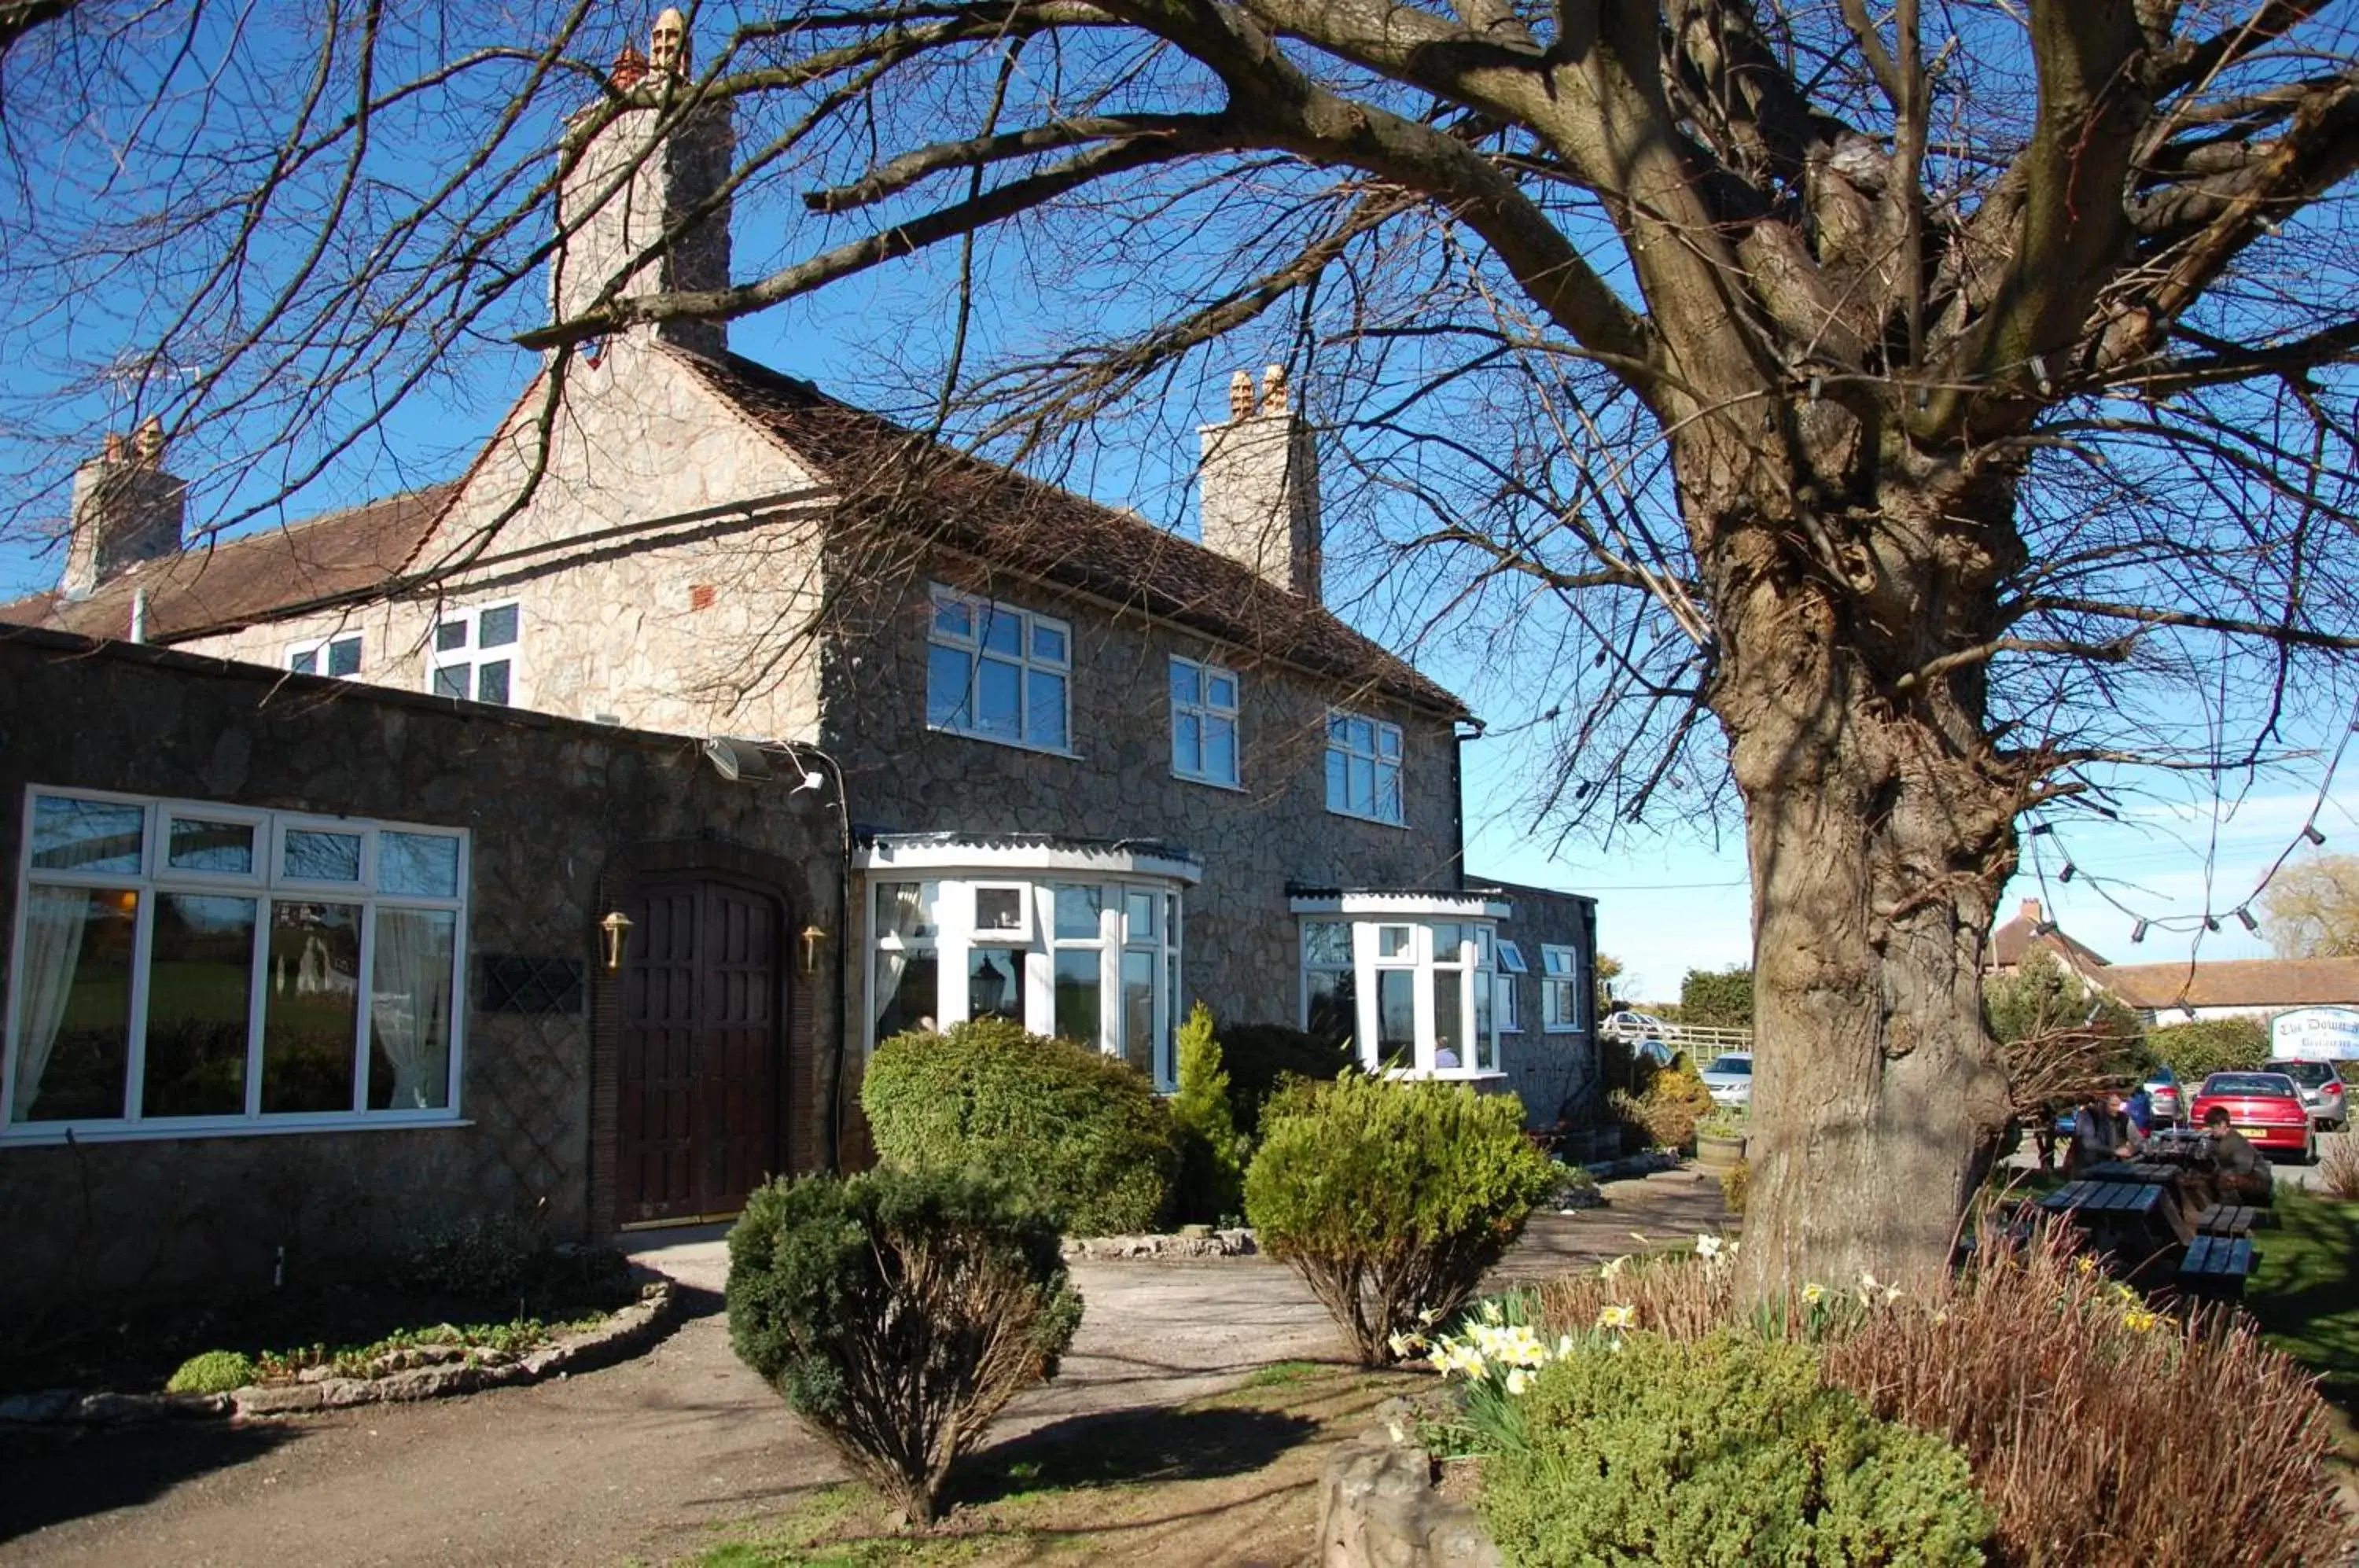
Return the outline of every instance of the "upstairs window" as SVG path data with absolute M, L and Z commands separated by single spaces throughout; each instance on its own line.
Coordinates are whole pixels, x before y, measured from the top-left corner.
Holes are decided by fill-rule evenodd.
M 1406 823 L 1401 781 L 1402 732 L 1397 724 L 1343 711 L 1330 713 L 1325 757 L 1327 809 L 1332 812 L 1397 825 Z
M 1549 1032 L 1569 1032 L 1582 1029 L 1581 985 L 1576 951 L 1569 946 L 1544 945 L 1540 950 L 1543 962 L 1542 988 L 1543 1029 Z
M 362 666 L 363 638 L 359 632 L 293 644 L 288 650 L 288 668 L 294 673 L 346 678 L 357 676 Z
M 444 611 L 435 625 L 429 653 L 429 689 L 438 695 L 503 704 L 512 702 L 520 646 L 520 607 L 512 603 L 463 610 Z
M 1220 666 L 1175 657 L 1169 660 L 1173 773 L 1180 778 L 1235 788 L 1240 779 L 1236 729 L 1239 706 L 1239 682 L 1235 673 Z
M 928 668 L 928 727 L 1056 753 L 1070 749 L 1071 630 L 1066 622 L 933 584 Z

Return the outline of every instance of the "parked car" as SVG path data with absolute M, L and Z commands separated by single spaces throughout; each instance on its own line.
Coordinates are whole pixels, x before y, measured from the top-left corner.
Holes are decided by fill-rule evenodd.
M 1603 1038 L 1626 1040 L 1660 1040 L 1668 1028 L 1660 1019 L 1646 1013 L 1625 1008 L 1610 1012 L 1603 1021 L 1600 1032 Z
M 2168 1066 L 2158 1066 L 2146 1080 L 2144 1085 L 2149 1096 L 2155 1124 L 2158 1127 L 2179 1124 L 2185 1116 L 2184 1096 L 2174 1071 Z
M 2323 1130 L 2341 1131 L 2349 1125 L 2345 1089 L 2333 1064 L 2323 1062 L 2278 1059 L 2264 1062 L 2260 1071 L 2284 1074 L 2294 1081 L 2312 1120 Z
M 1734 1107 L 1748 1107 L 1752 1086 L 1753 1055 L 1748 1051 L 1734 1051 L 1719 1055 L 1702 1071 L 1701 1077 L 1712 1100 L 1718 1105 Z
M 2199 1127 L 2214 1105 L 2225 1107 L 2235 1129 L 2256 1148 L 2267 1152 L 2293 1153 L 2305 1163 L 2315 1162 L 2317 1145 L 2312 1118 L 2294 1080 L 2281 1072 L 2217 1072 L 2206 1077 L 2193 1102 L 2190 1114 Z

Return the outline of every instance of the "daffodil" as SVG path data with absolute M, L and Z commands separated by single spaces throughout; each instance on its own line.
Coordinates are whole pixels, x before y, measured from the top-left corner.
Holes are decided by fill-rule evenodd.
M 1824 1286 L 1816 1282 L 1806 1282 L 1801 1292 L 1801 1298 L 1806 1305 L 1816 1306 L 1827 1293 Z
M 1609 1304 L 1600 1310 L 1596 1325 L 1601 1329 L 1620 1330 L 1631 1327 L 1635 1320 L 1635 1310 L 1627 1304 Z
M 1702 1258 L 1708 1261 L 1716 1259 L 1722 1251 L 1723 1244 L 1720 1237 L 1706 1234 L 1699 1234 L 1696 1244 L 1696 1252 Z
M 1630 1260 L 1628 1255 L 1622 1255 L 1610 1259 L 1602 1266 L 1601 1273 L 1603 1278 L 1609 1279 L 1615 1279 Z
M 2124 1312 L 2123 1321 L 2125 1326 L 2137 1333 L 2145 1334 L 2152 1331 L 2161 1320 L 2158 1312 L 2139 1308 L 2130 1308 Z
M 1505 1380 L 1506 1390 L 1512 1396 L 1519 1396 L 1526 1392 L 1534 1376 L 1524 1368 L 1516 1367 L 1508 1372 Z

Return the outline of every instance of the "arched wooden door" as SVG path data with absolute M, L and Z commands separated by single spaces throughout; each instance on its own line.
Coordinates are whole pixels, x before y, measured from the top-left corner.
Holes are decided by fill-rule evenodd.
M 780 1166 L 777 1087 L 786 1008 L 781 909 L 777 898 L 734 883 L 686 876 L 646 882 L 625 904 L 631 925 L 623 978 L 616 1166 L 617 1220 L 625 1224 L 725 1217 L 738 1213 L 746 1196 Z

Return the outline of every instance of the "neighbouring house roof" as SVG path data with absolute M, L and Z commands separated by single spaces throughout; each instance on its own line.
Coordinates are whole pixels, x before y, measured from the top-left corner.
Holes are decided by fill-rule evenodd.
M 2010 972 L 2019 967 L 2027 953 L 2041 948 L 2058 956 L 2071 972 L 2085 973 L 2092 969 L 2111 968 L 2108 960 L 2044 919 L 2039 900 L 2026 899 L 2017 916 L 1998 926 L 1992 933 L 1989 961 L 1996 969 Z
M 147 640 L 158 643 L 234 628 L 301 609 L 370 597 L 406 566 L 457 487 L 447 484 L 391 495 L 272 529 L 136 564 L 104 582 L 87 596 L 71 600 L 54 591 L 0 605 L 0 620 L 98 637 L 128 637 L 135 597 L 145 591 Z
M 718 361 L 667 347 L 719 394 L 835 482 L 853 513 L 926 528 L 929 540 L 1023 575 L 1139 608 L 1236 648 L 1356 685 L 1372 687 L 1406 702 L 1457 719 L 1472 717 L 1459 699 L 1314 602 L 1263 580 L 1246 566 L 1137 517 L 945 446 L 875 414 L 838 402 L 810 385 L 735 355 Z
M 2318 958 L 2310 959 L 2267 959 L 2111 966 L 2094 979 L 2128 1006 L 2163 1013 L 2178 1007 L 2287 1007 L 2334 1004 L 2359 1004 L 2359 958 Z

